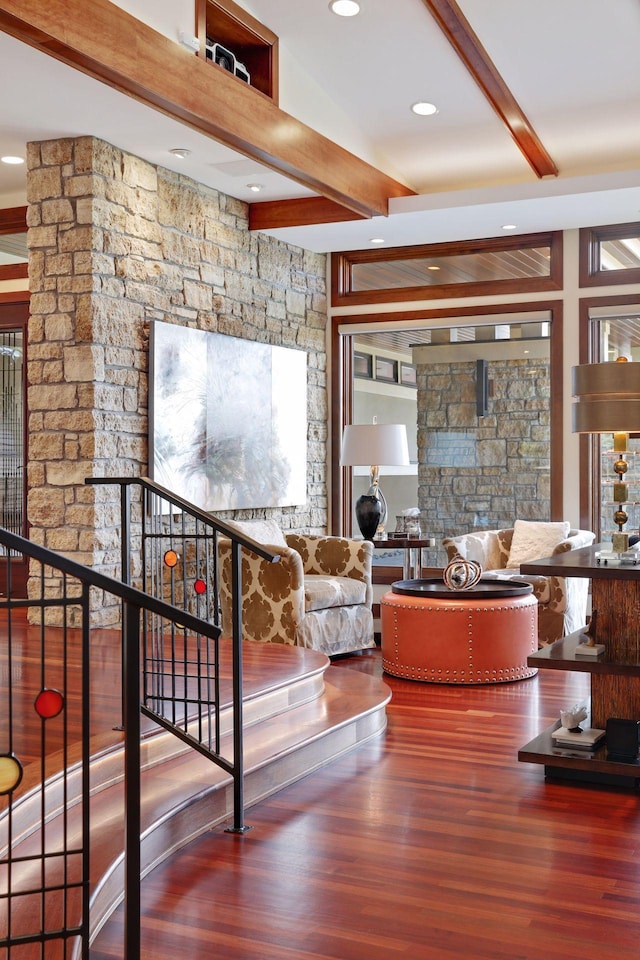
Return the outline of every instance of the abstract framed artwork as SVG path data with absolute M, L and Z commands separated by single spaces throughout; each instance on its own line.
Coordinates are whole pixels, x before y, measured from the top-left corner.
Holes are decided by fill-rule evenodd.
M 307 357 L 304 351 L 261 343 L 154 320 L 150 326 L 149 468 L 152 479 L 207 512 L 305 504 L 307 495 Z

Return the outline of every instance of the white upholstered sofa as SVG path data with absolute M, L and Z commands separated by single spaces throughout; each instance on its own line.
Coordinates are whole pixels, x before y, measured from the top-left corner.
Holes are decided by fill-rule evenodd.
M 592 544 L 596 536 L 591 531 L 569 528 L 569 524 L 543 524 L 537 521 L 516 521 L 515 527 L 493 530 L 480 530 L 444 539 L 443 544 L 449 561 L 457 555 L 480 563 L 485 576 L 518 577 L 531 583 L 538 602 L 538 640 L 542 647 L 585 626 L 586 621 L 589 579 L 585 578 L 569 578 L 520 575 L 519 569 L 520 563 L 555 555 Z M 514 542 L 514 531 L 519 532 Z M 544 525 L 548 531 L 541 530 Z
M 246 549 L 242 550 L 242 622 L 244 639 L 302 646 L 333 656 L 357 651 L 374 646 L 371 569 L 373 549 L 371 542 L 330 536 L 285 535 L 274 520 L 226 522 L 245 536 L 266 546 L 281 559 L 276 563 L 268 563 Z M 231 541 L 222 537 L 219 542 L 220 590 L 223 632 L 230 636 L 232 619 L 231 572 Z

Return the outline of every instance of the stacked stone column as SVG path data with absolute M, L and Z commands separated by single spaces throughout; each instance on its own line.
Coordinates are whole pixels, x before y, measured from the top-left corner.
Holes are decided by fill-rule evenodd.
M 327 423 L 325 258 L 249 232 L 247 205 L 90 137 L 29 144 L 27 186 L 30 289 L 32 294 L 27 353 L 28 459 L 28 515 L 32 540 L 106 573 L 119 576 L 120 545 L 119 491 L 114 487 L 86 486 L 86 477 L 148 475 L 148 333 L 150 320 L 160 320 L 305 350 L 308 366 L 308 503 L 281 513 L 280 521 L 286 529 L 325 532 L 327 520 L 326 455 Z M 119 604 L 97 596 L 94 601 L 96 621 L 104 625 L 119 621 Z M 53 578 L 47 589 L 53 594 L 61 587 Z M 134 549 L 134 577 L 139 571 L 139 557 Z

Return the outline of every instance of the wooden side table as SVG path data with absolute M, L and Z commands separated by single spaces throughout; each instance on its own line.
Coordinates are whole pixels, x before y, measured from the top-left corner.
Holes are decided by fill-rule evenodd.
M 590 674 L 591 696 L 591 727 L 604 730 L 608 718 L 640 720 L 640 567 L 632 565 L 604 565 L 597 562 L 596 554 L 605 548 L 601 543 L 591 546 L 521 565 L 521 573 L 591 578 L 592 584 L 592 610 L 597 612 L 597 642 L 605 644 L 605 652 L 598 657 L 588 657 L 580 653 L 580 633 L 573 634 L 530 656 L 527 662 L 540 668 L 585 672 Z M 519 760 L 545 764 L 546 775 L 614 784 L 640 783 L 640 762 L 624 763 L 609 759 L 606 745 L 598 746 L 594 751 L 571 751 L 556 749 L 551 740 L 551 732 L 561 724 L 557 721 L 554 726 L 545 731 L 519 751 Z
M 404 550 L 403 567 L 403 580 L 420 579 L 422 575 L 421 551 L 425 548 L 434 548 L 436 544 L 436 538 L 399 537 L 389 536 L 386 540 L 373 540 L 374 549 L 400 549 Z

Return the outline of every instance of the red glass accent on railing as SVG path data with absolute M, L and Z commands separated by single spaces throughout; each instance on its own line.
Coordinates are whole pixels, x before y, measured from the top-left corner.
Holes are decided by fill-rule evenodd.
M 38 715 L 43 719 L 50 719 L 58 715 L 62 710 L 64 706 L 64 696 L 57 690 L 53 689 L 43 688 L 34 701 L 34 707 Z

